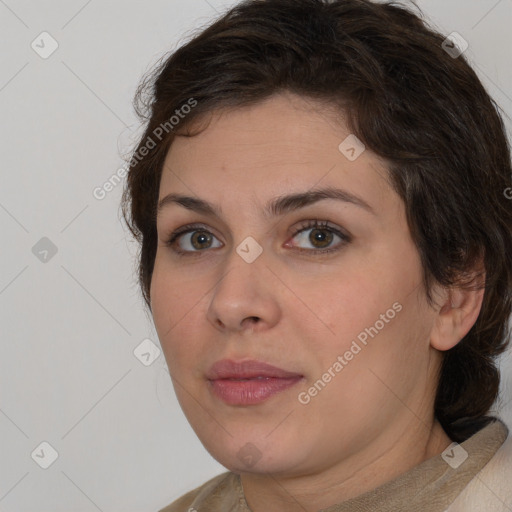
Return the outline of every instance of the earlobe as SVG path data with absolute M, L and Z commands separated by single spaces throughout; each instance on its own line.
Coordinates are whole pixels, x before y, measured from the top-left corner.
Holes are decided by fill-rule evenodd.
M 432 330 L 430 339 L 432 347 L 441 351 L 445 351 L 452 348 L 463 339 L 475 323 L 480 312 L 483 300 L 485 289 L 482 287 L 478 289 L 467 289 L 454 288 L 449 290 L 446 294 L 442 305 L 438 311 L 436 320 Z

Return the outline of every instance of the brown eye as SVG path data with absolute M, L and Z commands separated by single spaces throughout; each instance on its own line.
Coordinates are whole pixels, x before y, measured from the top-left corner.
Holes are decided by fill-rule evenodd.
M 310 244 L 312 248 L 306 248 L 296 247 L 301 251 L 324 253 L 335 251 L 339 249 L 351 240 L 350 237 L 339 229 L 330 226 L 329 227 L 327 221 L 321 222 L 314 220 L 301 225 L 294 233 L 293 238 L 297 239 L 301 242 Z M 342 241 L 333 247 L 330 247 L 335 237 L 337 237 Z M 293 245 L 295 248 L 296 244 Z M 307 234 L 309 230 L 309 235 Z
M 212 239 L 211 235 L 204 231 L 197 231 L 193 232 L 191 238 L 190 236 L 190 241 L 193 247 L 200 250 L 208 247 L 211 243 Z
M 221 244 L 213 246 L 212 243 L 216 237 L 202 226 L 193 226 L 188 225 L 173 233 L 166 244 L 174 249 L 178 254 L 195 253 L 201 252 L 205 249 L 208 249 L 214 247 L 220 247 Z
M 331 243 L 333 238 L 333 234 L 329 230 L 323 229 L 318 229 L 316 228 L 310 231 L 309 240 L 315 247 L 319 248 L 323 248 L 327 247 Z
M 329 226 L 327 222 L 321 222 L 314 220 L 303 224 L 294 232 L 293 237 L 301 242 L 310 244 L 311 248 L 304 248 L 296 246 L 296 244 L 290 245 L 299 251 L 313 254 L 318 253 L 322 254 L 339 250 L 346 244 L 351 241 L 351 237 L 340 229 L 335 227 Z M 175 252 L 180 255 L 199 255 L 207 249 L 218 248 L 222 246 L 221 241 L 214 245 L 216 238 L 211 232 L 201 225 L 187 225 L 174 232 L 166 243 Z M 336 236 L 340 241 L 337 245 L 331 246 Z

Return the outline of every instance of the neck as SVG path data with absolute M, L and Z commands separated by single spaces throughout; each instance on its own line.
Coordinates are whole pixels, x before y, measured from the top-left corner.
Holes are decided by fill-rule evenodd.
M 290 512 L 315 512 L 319 510 L 350 499 L 380 486 L 406 472 L 422 462 L 442 453 L 452 442 L 437 421 L 432 420 L 428 427 L 415 421 L 414 427 L 410 424 L 405 427 L 404 432 L 400 432 L 388 441 L 386 448 L 382 449 L 382 440 L 376 440 L 374 444 L 366 447 L 364 453 L 360 452 L 336 464 L 319 472 L 290 476 L 242 473 L 241 480 L 246 500 L 252 512 L 280 512 L 284 509 Z M 378 450 L 377 443 L 381 446 Z

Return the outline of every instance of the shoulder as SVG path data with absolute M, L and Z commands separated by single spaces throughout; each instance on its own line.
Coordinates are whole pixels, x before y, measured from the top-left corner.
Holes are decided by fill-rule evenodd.
M 473 479 L 469 483 L 466 487 L 447 510 L 446 512 L 503 512 L 512 510 L 512 438 L 509 434 L 506 440 L 491 459 Z
M 195 507 L 203 504 L 212 497 L 219 498 L 226 494 L 232 493 L 234 481 L 237 475 L 230 472 L 226 472 L 212 478 L 205 483 L 182 496 L 158 512 L 190 512 L 194 512 Z

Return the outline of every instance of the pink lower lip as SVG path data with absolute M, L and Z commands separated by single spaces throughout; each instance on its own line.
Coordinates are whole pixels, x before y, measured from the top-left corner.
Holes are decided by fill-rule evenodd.
M 289 388 L 302 380 L 301 376 L 289 378 L 283 378 L 269 377 L 261 379 L 238 380 L 220 379 L 209 381 L 213 391 L 221 400 L 230 405 L 249 405 L 261 403 L 276 394 Z

